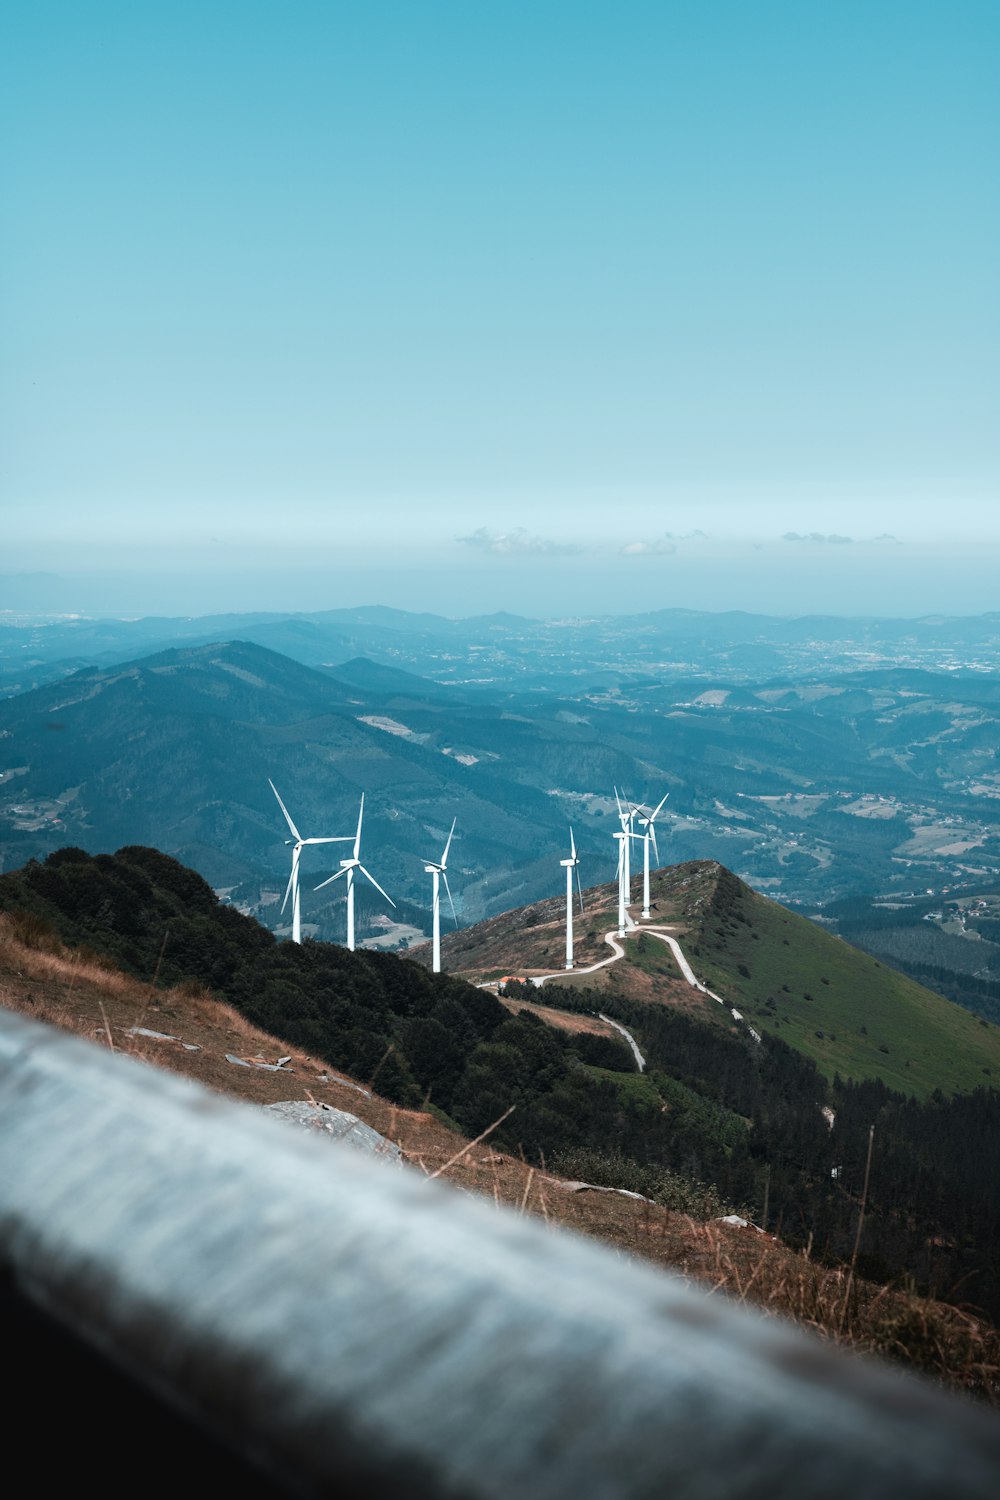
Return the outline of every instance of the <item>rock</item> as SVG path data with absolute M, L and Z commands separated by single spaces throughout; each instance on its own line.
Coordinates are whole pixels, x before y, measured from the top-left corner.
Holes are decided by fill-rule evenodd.
M 398 1146 L 382 1136 L 351 1113 L 323 1104 L 316 1104 L 303 1101 L 283 1101 L 264 1106 L 265 1112 L 293 1124 L 320 1131 L 357 1149 L 401 1163 L 402 1154 Z
M 730 1214 L 716 1219 L 715 1222 L 720 1223 L 739 1228 L 747 1228 L 759 1233 L 763 1233 L 759 1226 L 736 1214 Z
M 585 1192 L 595 1192 L 617 1194 L 638 1201 L 654 1204 L 654 1200 L 634 1191 L 611 1187 L 596 1185 L 580 1181 L 570 1181 L 559 1179 L 546 1179 L 565 1191 L 576 1193 Z

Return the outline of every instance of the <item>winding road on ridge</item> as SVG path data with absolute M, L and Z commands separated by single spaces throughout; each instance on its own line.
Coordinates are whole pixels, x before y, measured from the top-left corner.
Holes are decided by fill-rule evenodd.
M 752 1039 L 759 1045 L 762 1040 L 760 1034 L 746 1022 L 742 1014 L 698 980 L 676 938 L 661 928 L 638 924 L 630 918 L 628 936 L 645 932 L 664 942 L 671 950 L 683 977 L 689 985 L 728 1009 L 733 1019 L 745 1026 Z M 604 934 L 604 942 L 612 948 L 612 956 L 580 969 L 554 971 L 531 978 L 530 982 L 540 989 L 550 980 L 593 973 L 626 956 L 616 928 Z M 645 1062 L 633 1037 L 623 1026 L 602 1015 L 600 1018 L 612 1025 L 627 1038 L 636 1057 L 640 1072 L 644 1070 Z

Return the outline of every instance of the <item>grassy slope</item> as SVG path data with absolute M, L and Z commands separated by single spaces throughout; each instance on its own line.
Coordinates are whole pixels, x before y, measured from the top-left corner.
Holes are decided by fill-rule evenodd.
M 717 912 L 701 912 L 689 940 L 700 952 L 687 955 L 699 976 L 748 1016 L 759 1031 L 774 1033 L 813 1059 L 828 1077 L 837 1072 L 848 1079 L 880 1078 L 899 1091 L 925 1098 L 937 1087 L 949 1093 L 985 1085 L 1000 1086 L 1000 1030 L 877 961 L 809 921 L 742 887 L 740 907 L 746 922 L 720 920 Z

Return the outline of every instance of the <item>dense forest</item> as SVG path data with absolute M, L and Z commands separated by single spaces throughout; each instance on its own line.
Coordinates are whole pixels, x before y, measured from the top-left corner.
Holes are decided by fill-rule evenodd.
M 742 1208 L 790 1241 L 832 1261 L 849 1258 L 856 1229 L 871 1125 L 875 1130 L 869 1198 L 859 1269 L 877 1279 L 908 1277 L 919 1286 L 1000 1315 L 1000 1278 L 995 1247 L 1000 1241 L 1000 1095 L 989 1089 L 917 1103 L 877 1083 L 827 1083 L 810 1060 L 774 1036 L 759 1045 L 667 1007 L 564 990 L 560 1003 L 584 1011 L 603 1009 L 637 1035 L 649 1067 L 638 1076 L 628 1047 L 609 1038 L 556 1031 L 525 1010 L 513 1016 L 493 995 L 400 957 L 316 942 L 286 943 L 218 899 L 201 877 L 154 849 L 129 846 L 111 857 L 68 848 L 0 877 L 0 905 L 23 938 L 43 945 L 49 936 L 93 950 L 145 981 L 206 986 L 257 1024 L 316 1054 L 404 1106 L 430 1105 L 473 1136 L 513 1109 L 496 1131 L 497 1142 L 529 1159 L 698 1212 Z
M 665 1159 L 676 1168 L 715 1184 L 724 1200 L 747 1208 L 759 1225 L 767 1208 L 767 1226 L 787 1241 L 833 1262 L 849 1259 L 857 1226 L 870 1127 L 874 1126 L 871 1177 L 859 1266 L 871 1279 L 887 1281 L 905 1272 L 920 1287 L 1000 1316 L 1000 1095 L 986 1087 L 950 1098 L 938 1092 L 925 1104 L 890 1090 L 881 1082 L 825 1082 L 809 1061 L 774 1037 L 758 1049 L 663 1006 L 562 990 L 559 1002 L 587 1012 L 599 1008 L 630 1028 L 649 1062 L 646 1081 L 683 1126 L 670 1137 Z M 704 1100 L 714 1104 L 717 1118 L 695 1132 L 682 1128 Z M 679 1089 L 695 1096 L 687 1110 L 676 1102 Z M 832 1110 L 832 1127 L 820 1109 Z M 728 1138 L 718 1120 L 729 1123 Z

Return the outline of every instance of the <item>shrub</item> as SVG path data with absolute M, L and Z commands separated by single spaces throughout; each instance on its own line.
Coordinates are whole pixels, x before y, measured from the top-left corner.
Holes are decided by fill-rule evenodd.
M 18 908 L 9 914 L 13 936 L 27 948 L 52 953 L 59 953 L 62 949 L 62 944 L 53 925 L 45 919 L 31 912 Z
M 731 1207 L 723 1202 L 715 1185 L 701 1182 L 656 1165 L 643 1165 L 616 1153 L 586 1148 L 578 1148 L 560 1153 L 550 1159 L 550 1165 L 562 1176 L 592 1184 L 639 1193 L 667 1209 L 702 1220 L 720 1217 L 733 1211 Z

